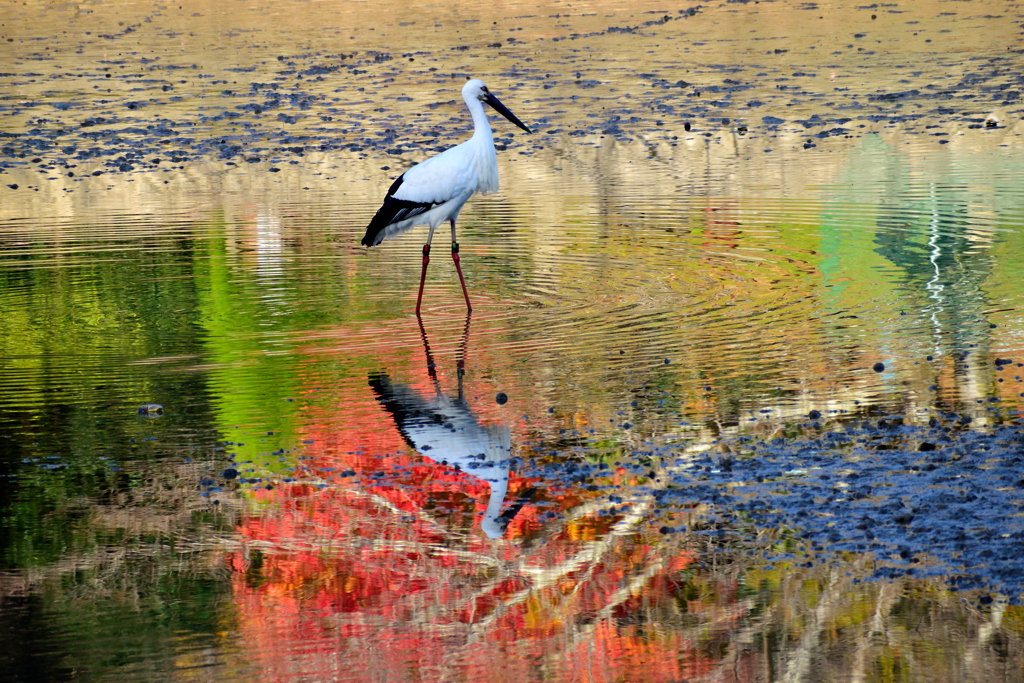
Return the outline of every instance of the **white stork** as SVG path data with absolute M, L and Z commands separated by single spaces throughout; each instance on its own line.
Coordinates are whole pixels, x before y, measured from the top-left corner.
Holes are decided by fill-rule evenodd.
M 468 310 L 472 309 L 461 270 L 455 223 L 461 208 L 476 191 L 485 194 L 499 190 L 499 177 L 492 131 L 482 104 L 487 103 L 507 119 L 528 133 L 532 132 L 492 94 L 480 79 L 471 79 L 462 88 L 462 96 L 471 113 L 474 124 L 474 134 L 470 139 L 409 169 L 395 180 L 389 189 L 382 205 L 368 226 L 361 244 L 370 247 L 419 225 L 428 225 L 430 229 L 423 251 L 422 271 L 416 310 L 419 315 L 432 237 L 435 229 L 445 221 L 450 223 L 452 231 L 452 257 L 460 279 Z

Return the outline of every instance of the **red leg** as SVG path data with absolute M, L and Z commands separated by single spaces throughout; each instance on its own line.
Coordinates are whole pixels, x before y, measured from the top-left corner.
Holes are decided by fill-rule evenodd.
M 457 242 L 452 242 L 452 257 L 459 276 L 467 307 L 467 309 L 470 313 L 473 310 L 469 300 L 467 291 L 460 265 L 459 246 Z
M 419 315 L 420 311 L 423 292 L 426 272 L 429 262 L 430 243 L 424 245 L 423 250 L 423 256 L 421 276 L 417 301 L 416 310 L 417 315 Z

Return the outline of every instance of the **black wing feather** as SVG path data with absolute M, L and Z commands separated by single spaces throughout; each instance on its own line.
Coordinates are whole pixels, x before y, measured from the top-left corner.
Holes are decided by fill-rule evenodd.
M 383 240 L 383 232 L 390 225 L 423 213 L 435 207 L 437 203 L 425 202 L 417 202 L 395 198 L 394 195 L 402 184 L 404 177 L 404 173 L 394 181 L 389 189 L 382 205 L 378 210 L 368 226 L 361 243 L 366 246 L 375 246 Z

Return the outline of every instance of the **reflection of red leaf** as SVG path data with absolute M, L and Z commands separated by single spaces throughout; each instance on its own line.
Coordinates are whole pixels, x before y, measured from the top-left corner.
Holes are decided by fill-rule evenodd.
M 470 600 L 467 606 L 459 613 L 459 620 L 465 623 L 476 623 L 489 616 L 496 607 L 504 602 L 505 598 L 526 588 L 527 584 L 521 577 L 515 577 L 501 582 L 491 591 Z
M 354 652 L 369 642 L 380 656 L 406 667 L 437 667 L 447 659 L 453 634 L 481 627 L 484 640 L 509 644 L 520 655 L 479 658 L 473 649 L 465 651 L 467 671 L 498 680 L 526 680 L 533 677 L 518 657 L 557 657 L 571 681 L 572 661 L 592 658 L 594 650 L 582 650 L 566 641 L 566 621 L 573 623 L 574 615 L 594 615 L 582 623 L 602 649 L 600 672 L 593 680 L 678 680 L 686 672 L 707 671 L 709 664 L 680 663 L 680 654 L 693 646 L 675 638 L 651 644 L 648 633 L 613 625 L 633 622 L 653 604 L 670 599 L 676 585 L 667 574 L 688 567 L 689 555 L 676 555 L 660 561 L 655 547 L 640 536 L 616 540 L 602 561 L 571 568 L 552 581 L 538 583 L 529 567 L 556 567 L 569 562 L 589 545 L 605 541 L 617 517 L 587 516 L 563 527 L 532 552 L 506 541 L 492 542 L 465 530 L 475 528 L 476 501 L 463 490 L 465 482 L 407 455 L 390 456 L 410 472 L 434 474 L 427 489 L 402 490 L 393 480 L 387 485 L 366 485 L 362 480 L 349 482 L 348 490 L 295 484 L 261 492 L 263 511 L 242 520 L 240 533 L 251 542 L 248 561 L 238 552 L 229 557 L 243 638 L 258 665 L 282 680 L 317 675 L 318 668 L 296 668 L 297 652 L 316 660 L 358 656 Z M 649 562 L 660 562 L 667 568 L 644 582 L 642 594 L 635 592 L 608 609 L 625 583 Z M 455 511 L 432 519 L 420 501 L 446 493 Z M 363 676 L 350 671 L 350 680 L 375 680 L 368 670 Z M 256 547 L 270 548 L 259 557 L 259 571 L 254 570 Z
M 622 503 L 576 516 L 572 511 L 599 500 L 600 492 L 550 489 L 511 473 L 506 502 L 533 488 L 541 490 L 517 514 L 503 538 L 493 542 L 480 531 L 479 520 L 489 496 L 488 484 L 411 451 L 366 386 L 341 383 L 332 395 L 317 391 L 316 405 L 305 408 L 300 483 L 277 483 L 274 489 L 254 491 L 252 512 L 241 520 L 238 531 L 247 548 L 228 555 L 245 658 L 271 680 L 342 678 L 353 681 L 387 679 L 536 680 L 536 661 L 546 660 L 554 678 L 577 680 L 584 669 L 593 680 L 673 681 L 710 668 L 681 636 L 655 637 L 637 626 L 654 610 L 681 604 L 673 574 L 689 567 L 690 554 L 670 547 L 656 530 L 663 518 L 619 534 Z M 537 501 L 566 514 L 570 520 L 544 528 Z M 637 476 L 620 469 L 608 472 L 608 483 L 628 489 Z M 425 371 L 415 387 L 426 394 L 435 390 Z M 480 421 L 498 420 L 497 408 L 482 407 Z M 493 395 L 494 386 L 474 389 L 474 393 Z

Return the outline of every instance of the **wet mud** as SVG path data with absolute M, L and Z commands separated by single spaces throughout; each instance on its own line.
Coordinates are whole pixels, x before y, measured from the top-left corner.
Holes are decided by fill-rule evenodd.
M 9 176 L 8 190 L 34 189 L 58 179 L 66 192 L 105 188 L 110 175 L 145 172 L 167 182 L 194 164 L 251 165 L 259 173 L 279 173 L 283 164 L 301 165 L 309 152 L 341 153 L 378 159 L 397 169 L 454 144 L 471 129 L 457 93 L 466 77 L 483 76 L 527 113 L 538 134 L 527 140 L 498 128 L 496 146 L 510 156 L 528 156 L 551 146 L 600 146 L 612 141 L 647 145 L 651 156 L 672 160 L 680 146 L 719 146 L 745 157 L 798 150 L 823 154 L 872 132 L 896 129 L 930 144 L 1020 144 L 1022 55 L 1014 40 L 1010 14 L 961 15 L 931 4 L 894 8 L 822 9 L 809 3 L 754 9 L 695 5 L 673 11 L 504 17 L 488 26 L 476 19 L 453 47 L 407 50 L 415 22 L 381 25 L 398 44 L 383 38 L 373 49 L 326 50 L 348 42 L 341 27 L 304 37 L 305 49 L 297 50 L 276 31 L 186 31 L 181 9 L 133 4 L 114 32 L 106 10 L 82 13 L 63 8 L 29 8 L 7 26 L 3 49 L 8 67 L 2 75 L 0 170 Z M 948 43 L 984 39 L 994 41 L 990 52 L 965 59 Z M 733 20 L 750 36 L 700 39 L 701 33 Z M 599 55 L 610 48 L 646 54 L 634 60 L 606 65 Z M 542 20 L 555 21 L 559 30 L 541 30 Z M 32 35 L 18 30 L 25 20 L 33 21 Z M 743 60 L 728 59 L 738 49 Z

